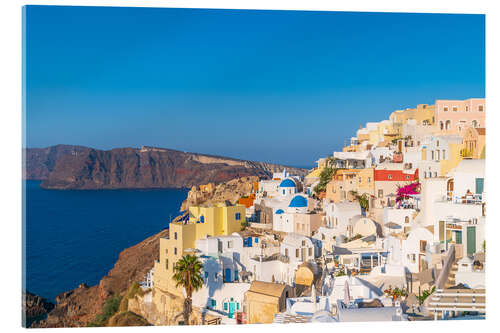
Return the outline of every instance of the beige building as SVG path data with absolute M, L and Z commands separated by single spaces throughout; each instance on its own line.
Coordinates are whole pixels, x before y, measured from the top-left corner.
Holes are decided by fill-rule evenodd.
M 477 128 L 469 127 L 464 131 L 463 140 L 463 144 L 462 157 L 466 158 L 479 159 L 485 159 L 485 147 L 486 141 L 485 128 Z
M 294 296 L 293 289 L 289 285 L 283 284 L 273 283 L 258 281 L 253 281 L 249 289 L 245 294 L 245 310 L 248 324 L 264 323 L 273 323 L 275 313 L 276 314 L 285 311 L 286 307 L 286 299 Z
M 344 169 L 338 170 L 336 175 L 332 179 L 326 186 L 326 198 L 336 203 L 343 201 L 351 201 L 355 199 L 350 192 L 354 191 L 361 195 L 365 193 L 369 195 L 374 195 L 374 168 L 366 168 L 364 169 Z

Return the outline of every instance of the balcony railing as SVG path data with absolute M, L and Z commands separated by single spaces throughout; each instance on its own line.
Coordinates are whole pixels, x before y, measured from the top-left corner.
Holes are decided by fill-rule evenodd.
M 472 204 L 479 205 L 483 202 L 481 194 L 473 194 L 475 195 L 457 196 L 453 196 L 447 195 L 447 200 L 452 202 L 455 204 Z

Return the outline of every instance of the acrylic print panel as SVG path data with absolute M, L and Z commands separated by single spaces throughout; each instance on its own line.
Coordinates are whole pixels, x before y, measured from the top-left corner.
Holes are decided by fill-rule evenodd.
M 62 327 L 156 325 L 214 325 L 313 322 L 395 321 L 481 319 L 485 317 L 485 128 L 484 15 L 239 10 L 103 7 L 25 6 L 23 11 L 26 100 L 24 194 L 24 325 L 31 327 Z

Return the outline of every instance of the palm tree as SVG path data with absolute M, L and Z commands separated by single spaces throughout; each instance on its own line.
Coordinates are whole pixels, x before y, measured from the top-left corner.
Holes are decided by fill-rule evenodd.
M 200 260 L 196 256 L 187 254 L 177 261 L 174 267 L 174 273 L 173 278 L 176 282 L 176 287 L 183 287 L 186 292 L 186 297 L 184 301 L 183 318 L 184 316 L 184 324 L 189 326 L 189 318 L 192 311 L 192 296 L 193 292 L 198 290 L 203 286 L 202 270 L 203 266 Z

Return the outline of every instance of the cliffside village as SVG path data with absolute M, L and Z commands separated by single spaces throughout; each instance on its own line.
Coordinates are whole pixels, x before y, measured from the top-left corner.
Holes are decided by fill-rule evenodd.
M 485 197 L 484 184 L 485 162 L 485 99 L 472 98 L 465 100 L 436 100 L 434 105 L 420 104 L 415 108 L 393 111 L 387 120 L 368 123 L 359 129 L 344 148 L 317 160 L 317 166 L 304 177 L 283 171 L 274 173 L 272 179 L 261 179 L 251 183 L 248 194 L 240 197 L 235 203 L 221 202 L 188 206 L 183 218 L 170 224 L 168 237 L 160 239 L 159 259 L 142 284 L 145 294 L 129 301 L 129 309 L 156 325 L 183 324 L 182 308 L 186 292 L 173 281 L 174 265 L 185 254 L 196 255 L 202 263 L 203 286 L 192 294 L 193 310 L 189 324 L 232 324 L 318 322 L 432 320 L 464 318 L 485 318 Z M 200 191 L 210 191 L 213 184 L 201 187 Z

